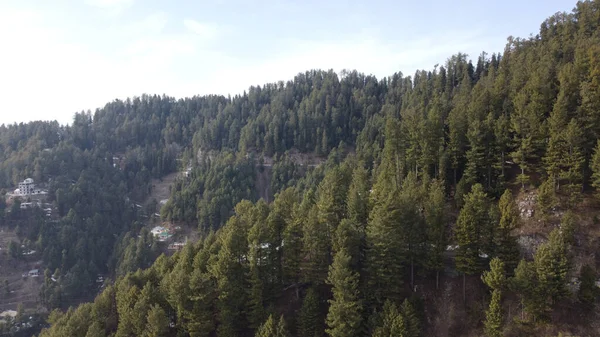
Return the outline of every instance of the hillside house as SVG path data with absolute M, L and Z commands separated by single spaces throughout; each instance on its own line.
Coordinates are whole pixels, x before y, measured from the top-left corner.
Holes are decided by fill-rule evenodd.
M 151 231 L 154 237 L 158 239 L 158 241 L 164 242 L 165 241 L 169 239 L 172 235 L 168 229 L 164 227 L 160 226 L 155 226 Z
M 40 276 L 39 271 L 39 269 L 33 269 L 29 271 L 28 274 L 29 277 L 36 277 Z
M 18 188 L 19 189 L 15 190 L 15 194 L 20 195 L 30 195 L 34 194 L 35 190 L 35 185 L 33 179 L 29 178 L 28 178 L 18 184 Z

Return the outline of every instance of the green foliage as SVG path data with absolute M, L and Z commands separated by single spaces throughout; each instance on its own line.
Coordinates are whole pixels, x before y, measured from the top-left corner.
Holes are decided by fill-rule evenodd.
M 594 153 L 591 160 L 590 167 L 592 171 L 591 182 L 593 187 L 595 187 L 597 191 L 600 190 L 600 139 L 599 139 L 594 149 Z
M 499 337 L 503 336 L 502 330 L 503 318 L 501 302 L 501 292 L 499 289 L 495 288 L 492 293 L 491 301 L 489 305 L 489 309 L 486 311 L 486 319 L 484 323 L 485 330 L 486 336 L 491 337 Z
M 53 213 L 51 218 L 33 209 L 21 209 L 19 199 L 9 208 L 0 202 L 0 225 L 17 231 L 19 243 L 39 252 L 45 273 L 39 299 L 48 307 L 65 307 L 93 295 L 97 275 L 117 275 L 114 287 L 107 287 L 93 302 L 50 317 L 51 326 L 41 336 L 137 336 L 152 335 L 229 336 L 248 335 L 262 323 L 267 335 L 286 335 L 283 319 L 265 320 L 267 314 L 293 309 L 308 286 L 297 321 L 299 335 L 311 337 L 325 334 L 325 299 L 331 299 L 329 330 L 334 335 L 363 334 L 350 326 L 366 326 L 358 312 L 373 318 L 368 329 L 380 336 L 419 336 L 422 323 L 408 301 L 401 304 L 408 287 L 426 283 L 431 272 L 443 272 L 452 215 L 459 211 L 453 235 L 458 245 L 455 264 L 463 275 L 478 275 L 492 257 L 491 269 L 482 277 L 495 293 L 513 291 L 523 303 L 523 320 L 544 320 L 563 295 L 570 264 L 566 251 L 577 223 L 566 215 L 561 224 L 562 233 L 553 233 L 547 243 L 540 246 L 533 262 L 520 261 L 513 232 L 520 222 L 513 195 L 504 189 L 515 180 L 525 189 L 531 181 L 541 182 L 537 213 L 546 218 L 555 207 L 575 208 L 589 184 L 599 188 L 600 153 L 600 54 L 596 1 L 581 1 L 573 13 L 559 13 L 541 24 L 539 34 L 527 39 L 510 38 L 502 55 L 480 55 L 475 66 L 464 53 L 452 56 L 441 66 L 406 77 L 399 73 L 380 79 L 353 71 L 307 71 L 286 82 L 267 84 L 233 97 L 205 96 L 177 100 L 166 96 L 148 96 L 112 102 L 92 113 L 78 113 L 70 126 L 39 122 L 0 127 L 0 187 L 8 191 L 27 176 L 46 186 Z M 162 220 L 198 226 L 202 240 L 171 256 L 157 257 L 160 248 L 143 228 L 154 205 L 137 207 L 152 192 L 152 181 L 190 165 L 189 176 L 176 179 L 168 202 L 161 210 Z M 499 295 L 492 295 L 487 332 L 496 336 L 502 324 Z M 274 203 L 258 202 L 257 179 L 269 176 L 266 198 Z M 593 298 L 586 289 L 579 298 L 588 304 Z M 592 278 L 582 273 L 588 288 Z M 296 159 L 309 158 L 307 167 Z M 497 205 L 491 201 L 503 193 Z
M 455 236 L 459 246 L 457 251 L 456 260 L 457 269 L 463 273 L 471 275 L 480 271 L 482 267 L 482 263 L 480 253 L 485 252 L 490 252 L 490 248 L 488 244 L 488 239 L 489 229 L 491 220 L 488 215 L 490 206 L 488 198 L 480 184 L 476 184 L 465 198 L 465 204 L 460 213 L 455 228 Z
M 567 249 L 565 239 L 558 229 L 554 229 L 550 234 L 549 241 L 539 246 L 534 257 L 534 261 L 540 290 L 543 297 L 553 303 L 567 295 L 566 283 L 567 285 L 567 275 L 569 268 L 569 262 L 567 254 Z
M 369 181 L 368 172 L 360 163 L 353 171 L 351 183 L 349 187 L 347 199 L 347 217 L 363 228 L 365 227 L 368 219 L 369 209 Z
M 520 255 L 516 240 L 511 234 L 512 231 L 518 227 L 520 218 L 517 205 L 510 190 L 505 190 L 499 201 L 500 220 L 498 225 L 494 232 L 494 238 L 495 254 L 505 265 L 505 269 L 510 275 L 516 267 L 519 261 Z
M 302 249 L 303 260 L 301 265 L 303 280 L 316 285 L 324 283 L 330 261 L 330 239 L 328 236 L 328 229 L 326 224 L 320 222 L 318 218 L 318 208 L 314 204 L 308 213 L 304 223 L 303 234 L 303 251 Z
M 276 324 L 271 314 L 268 319 L 259 327 L 255 335 L 257 337 L 288 337 L 290 336 L 287 330 L 283 316 L 282 315 Z
M 574 236 L 576 232 L 577 226 L 577 220 L 575 214 L 571 210 L 567 210 L 564 214 L 561 220 L 560 226 L 562 235 L 564 239 L 567 244 L 573 244 L 575 240 Z
M 540 317 L 543 304 L 544 304 L 538 296 L 537 277 L 534 263 L 521 260 L 514 272 L 514 276 L 510 281 L 510 289 L 520 296 L 522 311 L 522 320 L 524 317 L 524 313 L 530 314 L 534 319 Z
M 399 312 L 397 306 L 388 300 L 384 303 L 383 308 L 381 315 L 381 323 L 375 327 L 373 334 L 374 337 L 385 337 L 392 336 L 392 330 L 394 327 L 402 333 L 402 332 L 406 333 L 406 323 L 403 317 Z
M 255 337 L 275 337 L 277 332 L 276 333 L 276 329 L 274 321 L 272 315 L 270 315 L 266 321 L 259 327 L 255 335 Z
M 586 309 L 590 310 L 594 308 L 597 297 L 600 295 L 600 291 L 596 285 L 596 280 L 597 278 L 596 273 L 592 267 L 588 265 L 584 265 L 581 270 L 579 279 L 580 283 L 578 294 L 578 300 Z
M 435 179 L 429 186 L 428 193 L 424 203 L 425 220 L 426 228 L 426 241 L 430 243 L 430 248 L 427 253 L 427 260 L 426 264 L 428 268 L 439 272 L 443 267 L 443 258 L 446 248 L 448 240 L 447 229 L 447 216 L 443 182 Z
M 237 158 L 231 153 L 225 152 L 212 159 L 202 161 L 198 168 L 193 171 L 191 178 L 178 180 L 172 188 L 169 200 L 161 209 L 161 217 L 171 221 L 181 221 L 189 223 L 198 223 L 200 229 L 206 230 L 215 229 L 223 225 L 232 214 L 233 207 L 243 199 L 256 200 L 256 194 L 254 189 L 255 167 L 252 161 Z
M 505 266 L 504 262 L 499 258 L 495 257 L 490 262 L 490 271 L 484 271 L 482 276 L 482 280 L 487 286 L 493 290 L 501 290 L 506 286 Z
M 360 329 L 362 318 L 361 316 L 362 306 L 360 302 L 359 285 L 358 286 L 359 277 L 358 273 L 352 271 L 351 266 L 351 258 L 344 248 L 336 253 L 333 263 L 330 267 L 327 283 L 332 286 L 333 299 L 328 301 L 330 305 L 326 320 L 328 328 L 326 332 L 329 336 L 336 337 L 346 337 L 359 336 Z
M 404 323 L 404 328 L 406 331 L 406 337 L 417 337 L 421 335 L 421 324 L 416 312 L 412 304 L 406 298 L 402 304 L 400 308 L 400 315 Z M 394 331 L 394 323 L 392 326 L 392 331 Z
M 421 335 L 420 324 L 419 320 L 412 306 L 408 300 L 405 300 L 399 310 L 397 306 L 390 301 L 385 301 L 381 315 L 381 323 L 374 329 L 373 336 L 376 337 L 389 337 L 393 336 L 412 337 L 417 337 Z
M 558 204 L 558 199 L 554 187 L 555 184 L 554 179 L 549 178 L 541 184 L 538 190 L 537 203 L 537 211 L 541 213 L 542 219 L 546 219 L 550 213 Z
M 153 305 L 148 312 L 147 317 L 147 324 L 143 336 L 152 337 L 164 337 L 168 336 L 169 328 L 169 319 L 166 315 L 165 311 L 158 305 Z
M 303 300 L 298 319 L 299 323 L 299 335 L 304 336 L 322 336 L 324 331 L 323 322 L 321 319 L 321 306 L 318 292 L 313 288 L 309 288 Z
M 370 275 L 369 286 L 370 295 L 375 303 L 383 303 L 385 299 L 398 299 L 400 295 L 402 281 L 397 276 L 402 274 L 404 269 L 403 264 L 405 260 L 405 252 L 398 243 L 402 241 L 401 233 L 397 224 L 400 223 L 401 209 L 398 192 L 386 196 L 384 200 L 378 200 L 374 206 L 370 221 L 367 227 L 367 261 L 368 275 Z

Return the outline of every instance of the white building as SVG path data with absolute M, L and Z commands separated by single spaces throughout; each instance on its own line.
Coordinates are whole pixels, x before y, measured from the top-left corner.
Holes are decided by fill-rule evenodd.
M 29 195 L 34 194 L 35 190 L 35 185 L 33 179 L 29 178 L 28 178 L 18 184 L 18 193 L 16 194 L 23 195 Z

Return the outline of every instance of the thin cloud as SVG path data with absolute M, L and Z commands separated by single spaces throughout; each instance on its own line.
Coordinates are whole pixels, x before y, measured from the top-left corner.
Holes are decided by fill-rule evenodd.
M 112 16 L 117 16 L 123 13 L 124 11 L 133 6 L 135 0 L 85 0 L 85 3 L 90 6 L 98 8 L 104 11 L 108 14 Z
M 184 26 L 191 32 L 195 34 L 201 38 L 207 40 L 211 40 L 217 37 L 218 33 L 217 28 L 213 25 L 205 23 L 200 22 L 192 19 L 185 19 L 183 22 Z

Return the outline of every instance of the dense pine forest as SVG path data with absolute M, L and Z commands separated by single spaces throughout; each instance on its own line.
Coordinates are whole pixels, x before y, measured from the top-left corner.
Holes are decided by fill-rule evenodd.
M 579 1 L 571 13 L 559 12 L 542 23 L 538 33 L 527 38 L 509 37 L 504 52 L 473 57 L 458 53 L 444 63 L 408 76 L 399 73 L 380 79 L 354 71 L 309 70 L 290 80 L 252 88 L 234 97 L 206 96 L 181 99 L 146 95 L 112 102 L 94 112 L 76 113 L 70 126 L 47 121 L 0 126 L 0 187 L 6 196 L 26 177 L 43 185 L 55 212 L 49 218 L 39 209 L 22 209 L 23 198 L 0 198 L 0 229 L 15 232 L 19 241 L 11 242 L 10 259 L 23 259 L 18 247 L 37 251 L 42 271 L 38 301 L 48 311 L 47 326 L 38 336 L 127 337 L 208 336 L 334 336 L 600 336 L 598 299 L 600 217 L 600 0 Z M 173 254 L 164 254 L 164 245 L 149 232 L 151 216 L 190 229 L 200 237 Z M 170 174 L 185 171 L 170 188 L 170 198 L 162 205 L 150 199 L 156 182 Z M 96 280 L 100 274 L 108 280 L 99 292 Z M 0 333 L 12 333 L 7 324 L 0 323 Z

